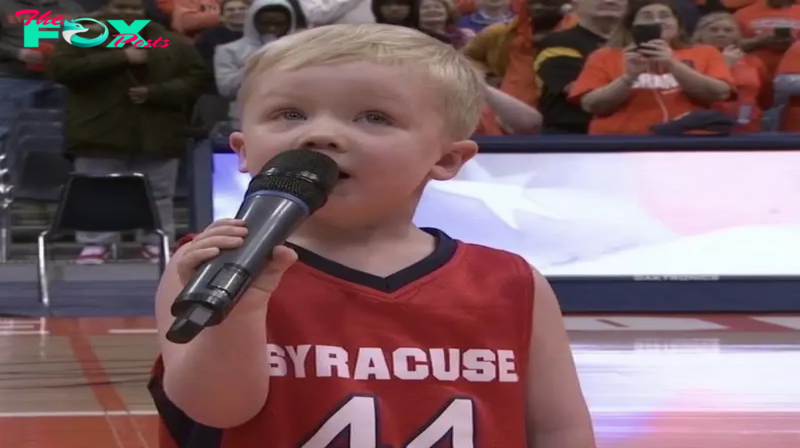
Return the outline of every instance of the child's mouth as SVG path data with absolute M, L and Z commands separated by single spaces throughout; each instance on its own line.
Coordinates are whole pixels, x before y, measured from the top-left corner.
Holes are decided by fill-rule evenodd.
M 339 175 L 339 181 L 348 179 L 351 177 L 348 173 L 342 172 L 340 170 Z

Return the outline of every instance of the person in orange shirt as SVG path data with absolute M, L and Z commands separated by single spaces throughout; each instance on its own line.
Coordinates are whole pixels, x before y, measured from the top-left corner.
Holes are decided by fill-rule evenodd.
M 737 132 L 757 132 L 761 130 L 761 116 L 762 108 L 759 102 L 764 86 L 768 84 L 766 67 L 760 59 L 752 55 L 746 54 L 738 47 L 740 40 L 740 31 L 734 18 L 730 13 L 719 12 L 706 15 L 699 21 L 694 37 L 695 43 L 711 45 L 719 49 L 722 53 L 732 72 L 737 95 L 733 100 L 714 104 L 714 108 L 737 118 Z
M 729 68 L 720 52 L 710 45 L 691 45 L 682 32 L 681 23 L 672 5 L 662 0 L 647 0 L 631 3 L 620 27 L 610 40 L 609 47 L 599 49 L 591 55 L 570 92 L 570 99 L 579 102 L 586 111 L 594 115 L 589 128 L 589 134 L 649 134 L 651 126 L 670 121 L 694 110 L 706 108 L 716 102 L 728 100 L 733 92 L 733 79 Z M 636 25 L 660 24 L 662 38 L 642 43 L 638 46 L 633 43 L 632 30 Z
M 536 53 L 536 42 L 549 32 L 569 29 L 578 23 L 577 17 L 571 13 L 567 13 L 568 6 L 564 0 L 525 0 L 512 2 L 512 9 L 519 15 L 507 23 L 491 25 L 475 36 L 462 51 L 491 77 L 497 78 L 501 90 L 531 105 L 537 105 L 539 94 L 533 64 Z
M 800 5 L 796 4 L 794 0 L 757 0 L 755 3 L 736 12 L 734 16 L 740 28 L 743 39 L 741 46 L 744 51 L 752 54 L 763 61 L 767 69 L 768 77 L 772 77 L 785 52 L 797 37 L 797 32 L 800 27 Z
M 789 98 L 781 117 L 779 130 L 787 132 L 800 132 L 800 96 L 792 94 Z M 792 75 L 800 77 L 800 42 L 792 45 L 788 50 L 776 69 L 776 77 L 784 75 Z
M 535 108 L 491 86 L 487 86 L 486 106 L 484 108 L 481 119 L 474 135 L 494 136 L 511 135 L 525 135 L 538 134 L 541 128 L 542 116 Z

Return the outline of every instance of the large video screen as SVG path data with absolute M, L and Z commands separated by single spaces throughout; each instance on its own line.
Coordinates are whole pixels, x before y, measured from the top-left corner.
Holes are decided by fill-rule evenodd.
M 440 228 L 454 238 L 518 253 L 548 276 L 619 276 L 645 280 L 714 280 L 721 276 L 800 276 L 800 152 L 763 152 L 688 152 L 593 154 L 480 154 L 466 165 L 456 180 L 432 183 L 427 187 L 415 217 L 417 226 Z M 213 203 L 215 219 L 235 216 L 250 177 L 238 172 L 235 154 L 214 154 Z

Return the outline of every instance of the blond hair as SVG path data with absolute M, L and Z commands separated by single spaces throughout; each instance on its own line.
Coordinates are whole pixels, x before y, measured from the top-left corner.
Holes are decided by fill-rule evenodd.
M 448 129 L 458 139 L 468 138 L 476 129 L 485 103 L 486 87 L 483 75 L 476 69 L 471 61 L 452 47 L 414 29 L 384 24 L 338 24 L 315 28 L 285 37 L 264 47 L 250 57 L 245 68 L 241 92 L 245 92 L 258 74 L 277 71 L 286 72 L 316 66 L 363 62 L 373 63 L 386 66 L 408 68 L 421 73 L 435 83 L 444 107 L 442 111 Z
M 741 35 L 739 27 L 733 15 L 726 12 L 712 12 L 700 18 L 695 27 L 695 31 L 693 37 L 693 42 L 697 43 L 701 43 L 701 35 L 704 30 L 713 24 L 722 21 L 729 21 L 735 26 L 740 37 Z

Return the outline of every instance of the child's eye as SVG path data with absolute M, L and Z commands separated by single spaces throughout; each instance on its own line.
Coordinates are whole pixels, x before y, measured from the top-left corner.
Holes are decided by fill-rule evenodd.
M 285 110 L 279 112 L 276 116 L 281 119 L 292 121 L 299 120 L 303 120 L 307 117 L 300 111 L 296 110 Z
M 381 113 L 375 112 L 368 112 L 357 118 L 360 120 L 364 119 L 367 123 L 381 125 L 389 125 L 393 124 L 393 120 L 386 115 Z

